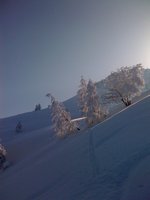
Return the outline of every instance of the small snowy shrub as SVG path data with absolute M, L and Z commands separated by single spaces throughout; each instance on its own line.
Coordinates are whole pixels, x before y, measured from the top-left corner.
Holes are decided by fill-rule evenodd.
M 6 150 L 2 144 L 0 144 L 0 154 L 4 155 L 5 156 L 7 152 L 6 151 Z

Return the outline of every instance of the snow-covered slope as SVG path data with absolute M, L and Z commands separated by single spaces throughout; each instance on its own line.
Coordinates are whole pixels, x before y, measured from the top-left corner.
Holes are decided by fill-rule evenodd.
M 51 125 L 51 121 L 50 110 L 47 108 L 40 111 L 34 111 L 17 115 L 15 116 L 2 119 L 0 119 L 0 137 L 3 141 L 7 140 L 12 139 L 15 137 L 16 137 L 15 129 L 18 122 L 20 121 L 23 126 L 24 133 L 28 133 L 31 131 L 35 131 L 46 127 Z M 69 99 L 64 102 L 65 107 L 71 114 L 72 118 L 75 118 L 80 116 L 80 115 L 78 107 L 77 98 L 76 96 Z
M 16 136 L 15 130 L 16 126 L 19 121 L 22 123 L 23 127 L 24 133 L 27 133 L 34 130 L 38 130 L 45 127 L 50 125 L 50 114 L 49 109 L 45 109 L 40 111 L 34 112 L 36 111 L 17 115 L 13 117 L 9 117 L 4 119 L 0 119 L 0 137 L 2 140 L 11 139 L 15 136 Z
M 26 131 L 20 134 L 12 136 L 13 132 L 10 131 L 14 124 L 16 118 L 3 119 L 0 131 L 4 132 L 6 136 L 3 135 L 4 141 L 8 151 L 8 159 L 13 162 L 12 166 L 0 174 L 0 199 L 5 200 L 142 200 L 150 200 L 149 188 L 150 184 L 150 96 L 143 100 L 129 107 L 113 117 L 98 125 L 84 132 L 82 132 L 63 140 L 59 140 L 55 138 L 51 128 L 42 117 L 43 112 L 39 112 L 39 117 L 34 113 L 30 113 L 28 118 L 28 114 L 22 115 L 22 119 L 26 119 Z M 7 123 L 8 129 L 3 124 Z

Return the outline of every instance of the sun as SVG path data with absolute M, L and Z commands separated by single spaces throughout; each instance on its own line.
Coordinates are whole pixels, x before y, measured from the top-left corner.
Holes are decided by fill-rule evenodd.
M 150 47 L 148 47 L 145 52 L 144 56 L 144 60 L 143 64 L 146 68 L 150 68 Z

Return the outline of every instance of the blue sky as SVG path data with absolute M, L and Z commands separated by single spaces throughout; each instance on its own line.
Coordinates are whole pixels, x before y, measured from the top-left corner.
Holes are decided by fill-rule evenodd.
M 63 101 L 75 95 L 78 89 L 80 78 L 82 74 L 86 80 L 90 78 L 94 81 L 98 81 L 105 77 L 112 71 L 122 66 L 133 65 L 141 62 L 146 67 L 150 67 L 150 1 L 148 0 L 60 0 L 1 0 L 0 3 L 0 99 L 0 117 L 5 117 L 28 111 L 32 111 L 37 103 L 41 103 L 43 108 L 49 104 L 48 100 L 45 96 L 46 93 L 52 93 L 59 101 Z

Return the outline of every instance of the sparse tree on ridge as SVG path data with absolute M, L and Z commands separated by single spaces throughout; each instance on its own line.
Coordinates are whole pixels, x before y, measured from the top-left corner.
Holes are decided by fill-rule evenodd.
M 89 126 L 91 126 L 100 122 L 104 120 L 105 116 L 105 113 L 103 109 L 101 108 L 99 100 L 99 96 L 98 96 L 95 84 L 94 84 L 90 79 L 87 86 L 87 105 L 88 109 L 87 114 L 87 122 Z
M 77 129 L 76 123 L 71 121 L 71 117 L 69 112 L 66 111 L 64 105 L 61 103 L 57 101 L 56 100 L 53 96 L 49 94 L 50 95 L 46 95 L 51 98 L 51 113 L 53 128 L 57 136 L 62 138 L 69 134 L 73 132 Z
M 79 89 L 77 93 L 79 103 L 80 109 L 81 112 L 83 116 L 86 116 L 87 114 L 88 109 L 87 104 L 87 83 L 85 79 L 84 79 L 82 75 L 81 77 Z
M 132 98 L 140 94 L 144 86 L 143 69 L 142 65 L 140 64 L 138 64 L 132 67 L 123 67 L 119 69 L 115 72 L 113 72 L 105 79 L 105 83 L 109 91 L 105 96 L 105 100 L 109 102 L 115 101 L 116 102 L 122 101 L 123 102 L 125 106 L 129 106 L 131 103 Z
M 35 107 L 35 111 L 40 111 L 41 109 L 41 104 L 37 104 Z

